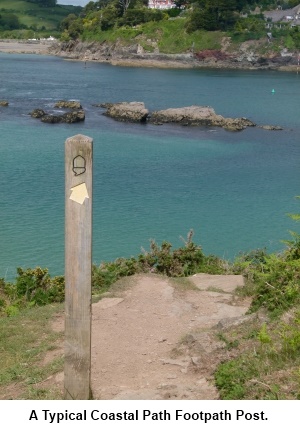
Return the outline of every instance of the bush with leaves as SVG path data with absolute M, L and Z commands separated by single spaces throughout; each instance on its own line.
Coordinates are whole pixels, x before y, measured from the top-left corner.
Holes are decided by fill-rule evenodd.
M 288 248 L 281 253 L 268 255 L 265 250 L 261 250 L 253 251 L 240 257 L 233 265 L 233 269 L 234 273 L 242 273 L 251 284 L 255 285 L 254 294 L 251 306 L 250 311 L 254 312 L 261 308 L 264 308 L 269 311 L 271 315 L 276 316 L 281 314 L 288 309 L 300 303 L 300 233 L 291 231 L 292 240 L 284 241 Z M 289 217 L 296 221 L 300 221 L 300 214 L 288 214 Z
M 205 256 L 201 247 L 192 241 L 193 231 L 191 230 L 186 241 L 184 246 L 172 251 L 172 245 L 168 242 L 163 242 L 161 246 L 158 246 L 154 240 L 150 241 L 150 251 L 138 256 L 138 260 L 141 265 L 143 271 L 147 272 L 148 271 L 173 277 L 178 277 L 189 276 L 198 272 L 219 273 L 223 272 L 223 262 L 215 256 Z
M 113 262 L 102 262 L 99 266 L 95 265 L 92 266 L 92 290 L 93 294 L 98 294 L 107 291 L 112 284 L 122 277 L 132 275 L 139 272 L 140 270 L 139 266 L 136 260 L 133 257 L 128 259 L 123 258 L 119 258 Z
M 112 283 L 124 276 L 129 276 L 138 273 L 153 273 L 160 274 L 172 277 L 180 277 L 189 276 L 199 272 L 216 273 L 224 273 L 224 262 L 216 256 L 205 256 L 201 247 L 192 241 L 193 231 L 191 230 L 188 235 L 185 245 L 173 251 L 171 243 L 164 241 L 160 246 L 153 240 L 150 241 L 150 251 L 145 251 L 136 258 L 132 257 L 128 259 L 121 258 L 109 263 L 101 263 L 99 266 L 93 265 L 92 276 L 92 290 L 97 293 L 107 291 Z
M 0 279 L 0 312 L 4 312 L 8 315 L 12 314 L 12 310 L 17 311 L 28 306 L 40 306 L 55 302 L 64 302 L 64 276 L 58 276 L 51 278 L 47 269 L 37 267 L 34 269 L 27 269 L 17 268 L 17 275 L 15 283 L 5 282 L 4 279 Z
M 262 271 L 254 273 L 254 281 L 258 286 L 250 308 L 251 311 L 255 311 L 262 307 L 271 312 L 274 316 L 282 313 L 286 310 L 300 302 L 300 260 L 294 260 L 290 261 L 281 256 L 274 255 L 270 255 L 267 259 Z
M 250 323 L 249 329 L 245 326 L 240 329 L 239 337 L 244 344 L 240 354 L 233 359 L 219 364 L 215 374 L 215 382 L 222 400 L 260 399 L 267 400 L 300 399 L 300 380 L 299 375 L 300 353 L 300 310 L 289 311 L 284 319 L 268 322 L 264 322 L 260 328 L 255 326 L 255 334 Z M 237 335 L 236 328 L 228 336 Z

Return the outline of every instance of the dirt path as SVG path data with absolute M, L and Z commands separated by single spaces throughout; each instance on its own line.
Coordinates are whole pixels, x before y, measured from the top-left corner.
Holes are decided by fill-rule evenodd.
M 95 399 L 217 399 L 218 393 L 211 381 L 215 352 L 220 346 L 215 334 L 211 329 L 224 319 L 240 317 L 246 313 L 249 303 L 236 302 L 232 293 L 236 287 L 244 285 L 242 276 L 226 275 L 212 275 L 199 274 L 177 281 L 155 275 L 137 275 L 118 282 L 119 286 L 113 291 L 113 297 L 106 297 L 93 305 L 92 338 L 92 391 Z M 63 385 L 63 375 L 59 374 L 47 383 Z M 56 329 L 62 329 L 63 321 L 61 317 L 56 323 Z

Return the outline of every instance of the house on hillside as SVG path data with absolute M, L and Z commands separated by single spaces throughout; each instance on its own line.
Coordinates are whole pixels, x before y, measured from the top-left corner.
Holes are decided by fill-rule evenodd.
M 281 25 L 279 24 L 287 24 L 287 23 L 292 27 L 294 27 L 300 25 L 300 4 L 293 8 L 284 10 L 280 9 L 269 11 L 264 12 L 264 16 L 268 21 L 267 27 L 270 28 L 274 25 L 279 26 Z
M 162 9 L 160 10 L 166 9 L 170 9 L 176 7 L 174 1 L 170 0 L 148 0 L 148 8 L 155 9 Z

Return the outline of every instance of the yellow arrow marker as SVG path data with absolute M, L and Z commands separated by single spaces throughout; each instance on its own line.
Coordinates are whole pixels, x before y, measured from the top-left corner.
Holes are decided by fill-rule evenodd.
M 70 199 L 82 205 L 85 199 L 85 198 L 89 198 L 88 192 L 85 183 L 82 183 L 72 188 L 71 189 L 72 192 L 70 196 Z

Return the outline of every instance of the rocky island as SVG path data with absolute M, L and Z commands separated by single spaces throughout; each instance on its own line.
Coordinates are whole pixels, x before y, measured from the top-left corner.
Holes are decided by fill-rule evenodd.
M 42 109 L 38 108 L 33 110 L 30 114 L 31 117 L 39 119 L 43 122 L 52 124 L 59 123 L 73 123 L 80 122 L 85 120 L 85 113 L 81 106 L 80 102 L 71 100 L 71 101 L 61 100 L 55 103 L 54 108 L 67 109 L 71 110 L 59 114 L 55 112 L 53 113 L 47 113 Z
M 185 126 L 194 126 L 221 127 L 230 131 L 241 131 L 248 127 L 253 127 L 257 125 L 250 120 L 244 117 L 238 118 L 226 118 L 221 115 L 217 114 L 213 108 L 208 106 L 194 106 L 175 108 L 151 112 L 146 108 L 144 102 L 121 102 L 117 103 L 104 103 L 99 105 L 107 110 L 103 114 L 116 120 L 125 122 L 150 123 L 157 125 L 168 123 L 173 123 Z M 267 130 L 281 130 L 282 128 L 278 126 L 265 125 L 261 127 Z

